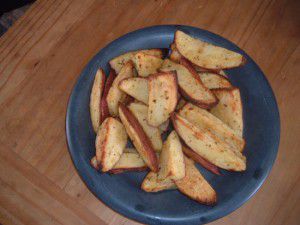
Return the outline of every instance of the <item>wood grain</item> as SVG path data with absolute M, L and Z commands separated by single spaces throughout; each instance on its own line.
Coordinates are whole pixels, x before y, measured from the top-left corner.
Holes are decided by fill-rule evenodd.
M 271 84 L 277 98 L 281 117 L 281 139 L 278 157 L 270 175 L 263 186 L 253 198 L 239 209 L 224 218 L 211 223 L 215 225 L 224 224 L 240 225 L 265 224 L 283 225 L 287 224 L 296 225 L 300 220 L 300 184 L 299 180 L 300 136 L 300 108 L 299 104 L 300 92 L 300 80 L 298 75 L 300 70 L 300 3 L 296 0 L 271 0 L 179 1 L 161 1 L 113 0 L 109 1 L 87 0 L 41 0 L 35 2 L 22 18 L 0 38 L 0 183 L 0 223 L 8 224 L 139 224 L 112 211 L 90 193 L 76 172 L 68 154 L 65 136 L 65 115 L 67 102 L 72 88 L 79 74 L 90 58 L 109 42 L 126 33 L 143 27 L 161 24 L 184 24 L 206 29 L 221 35 L 243 48 L 261 67 Z

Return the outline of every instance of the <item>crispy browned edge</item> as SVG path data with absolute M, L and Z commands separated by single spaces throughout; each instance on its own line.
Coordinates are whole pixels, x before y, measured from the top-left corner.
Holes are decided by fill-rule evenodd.
M 209 171 L 217 175 L 221 175 L 221 174 L 218 167 L 213 164 L 209 162 L 203 158 L 198 154 L 190 148 L 185 144 L 182 145 L 182 150 L 186 156 L 187 156 L 192 159 L 196 162 L 200 164 L 203 167 Z
M 103 122 L 106 118 L 110 116 L 107 102 L 107 98 L 106 100 L 109 91 L 115 78 L 116 78 L 116 72 L 111 67 L 109 75 L 106 80 L 102 97 L 100 102 L 101 106 L 101 122 Z
M 110 129 L 108 128 L 110 128 L 109 124 L 111 119 L 114 119 L 111 117 L 106 118 L 109 120 L 105 125 L 106 125 L 107 132 L 106 132 L 105 136 L 105 140 L 103 141 L 102 148 L 104 147 L 105 148 L 107 145 L 108 139 L 108 135 L 110 131 Z M 103 154 L 104 150 L 104 149 L 101 149 L 102 152 L 100 161 L 99 162 L 100 165 L 103 170 L 103 163 L 105 159 L 105 155 L 104 157 L 105 154 Z
M 117 174 L 125 172 L 138 172 L 147 171 L 148 169 L 147 165 L 142 167 L 128 168 L 124 168 L 112 169 L 108 171 L 111 174 Z
M 183 89 L 179 87 L 180 89 L 181 94 L 189 101 L 190 101 L 202 108 L 208 109 L 213 107 L 218 104 L 218 99 L 213 92 L 212 92 L 206 87 L 205 87 L 196 71 L 193 66 L 189 63 L 189 61 L 184 58 L 183 57 L 180 61 L 180 64 L 185 67 L 200 84 L 201 85 L 202 85 L 205 90 L 210 93 L 214 97 L 215 101 L 211 103 L 205 103 L 196 99 L 195 99 L 187 94 Z
M 178 81 L 177 72 L 175 71 L 171 71 L 167 72 L 161 72 L 154 74 L 153 74 L 148 77 L 149 83 L 152 80 L 156 79 L 159 76 L 172 75 L 175 82 L 175 89 L 176 93 L 179 93 L 178 92 Z M 176 100 L 176 104 L 174 104 L 174 108 L 172 109 L 170 113 L 174 112 L 176 108 L 179 98 L 179 95 L 177 94 L 177 98 Z M 151 87 L 149 84 L 149 94 L 150 92 Z
M 234 52 L 242 55 L 242 61 L 240 65 L 231 67 L 227 67 L 221 68 L 217 70 L 216 70 L 209 68 L 201 67 L 191 62 L 194 65 L 199 67 L 203 69 L 206 69 L 210 71 L 216 71 L 214 72 L 226 69 L 229 69 L 239 67 L 245 65 L 247 61 L 246 57 L 240 53 L 233 51 Z M 189 61 L 191 61 L 184 57 L 177 47 L 176 44 L 177 34 L 178 36 L 177 31 L 180 31 L 178 30 L 175 32 L 174 39 L 173 43 L 175 43 L 175 46 L 177 50 L 182 56 L 182 58 L 184 58 L 188 60 Z M 183 31 L 182 31 L 182 32 L 186 33 Z M 203 42 L 205 42 L 204 40 Z M 207 41 L 206 43 L 208 43 Z M 210 42 L 209 44 L 211 44 Z M 218 47 L 220 47 L 219 45 Z
M 130 110 L 122 103 L 120 103 L 119 106 L 120 109 L 123 113 L 126 118 L 126 119 L 130 124 L 135 132 L 137 136 L 137 138 L 141 139 L 146 153 L 150 163 L 150 165 L 148 165 L 153 172 L 158 172 L 158 160 L 151 142 L 144 131 L 142 127 L 136 118 Z

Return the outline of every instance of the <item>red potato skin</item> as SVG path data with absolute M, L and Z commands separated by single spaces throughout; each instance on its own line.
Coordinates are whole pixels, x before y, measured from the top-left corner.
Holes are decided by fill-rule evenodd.
M 109 90 L 111 87 L 113 82 L 116 77 L 116 72 L 112 69 L 111 69 L 108 77 L 105 84 L 103 93 L 102 98 L 100 103 L 101 115 L 101 119 L 100 124 L 108 117 L 110 116 L 108 107 L 107 100 L 106 100 Z
M 149 159 L 150 165 L 148 165 L 152 172 L 158 172 L 158 159 L 154 149 L 151 142 L 144 131 L 142 127 L 131 111 L 122 103 L 120 103 L 119 107 L 121 111 L 122 111 L 126 118 L 130 123 L 133 128 L 139 137 L 141 139 L 144 146 L 143 146 L 147 153 L 147 158 Z
M 189 61 L 184 58 L 183 57 L 180 61 L 180 64 L 187 68 L 191 74 L 192 74 L 194 78 L 200 82 L 206 90 L 206 91 L 211 93 L 214 96 L 215 100 L 215 101 L 209 104 L 201 102 L 200 102 L 197 100 L 188 95 L 184 90 L 179 87 L 181 93 L 184 98 L 189 101 L 192 102 L 198 106 L 205 109 L 209 109 L 213 107 L 218 104 L 218 100 L 216 96 L 210 90 L 204 86 L 199 76 L 196 71 L 190 63 Z
M 140 172 L 148 170 L 148 167 L 146 166 L 142 167 L 130 168 L 111 169 L 109 172 L 111 174 L 119 174 L 125 172 Z
M 209 171 L 217 175 L 221 175 L 221 174 L 218 167 L 212 164 L 203 158 L 191 149 L 185 145 L 182 145 L 182 149 L 185 155 L 192 159 L 196 162 L 200 164 L 203 167 Z

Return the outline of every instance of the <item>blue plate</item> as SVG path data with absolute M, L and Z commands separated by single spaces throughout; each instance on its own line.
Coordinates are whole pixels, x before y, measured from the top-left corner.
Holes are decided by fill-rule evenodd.
M 263 73 L 257 65 L 245 52 L 229 41 L 213 33 L 195 27 L 172 25 L 166 25 L 146 28 L 127 34 L 112 42 L 95 55 L 82 72 L 71 94 L 68 105 L 66 121 L 66 130 L 69 149 L 72 159 L 81 177 L 91 191 L 108 206 L 126 217 L 148 224 L 164 224 L 177 225 L 203 224 L 215 220 L 228 214 L 242 205 L 256 192 L 265 180 L 271 169 L 277 154 L 280 135 L 280 125 L 279 114 L 275 98 L 271 88 Z M 158 193 L 146 193 L 139 188 L 146 173 L 133 172 L 116 175 L 103 174 L 95 171 L 89 164 L 90 160 L 95 154 L 95 149 L 94 145 L 95 137 L 92 127 L 89 111 L 89 99 L 95 73 L 100 66 L 108 73 L 109 71 L 108 61 L 113 58 L 123 53 L 134 50 L 150 48 L 168 48 L 173 40 L 174 32 L 178 29 L 204 41 L 224 47 L 242 54 L 247 58 L 247 63 L 243 67 L 227 70 L 231 82 L 241 90 L 244 118 L 244 135 L 246 142 L 244 153 L 247 158 L 247 171 L 240 173 L 236 173 L 223 171 L 224 176 L 215 176 L 200 167 L 201 171 L 210 184 L 214 187 L 218 195 L 218 202 L 216 206 L 212 207 L 202 205 L 188 198 L 175 190 L 165 191 Z

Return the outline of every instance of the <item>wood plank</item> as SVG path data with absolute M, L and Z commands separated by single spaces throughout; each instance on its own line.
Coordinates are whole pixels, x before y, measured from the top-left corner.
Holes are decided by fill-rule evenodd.
M 62 224 L 105 224 L 103 220 L 100 219 L 80 204 L 67 196 L 61 189 L 39 173 L 36 170 L 23 160 L 15 153 L 6 148 L 0 150 L 0 166 L 1 192 L 0 196 L 11 196 L 7 193 L 11 190 L 17 194 L 21 196 L 36 206 L 37 210 L 44 212 L 53 219 Z M 36 220 L 40 222 L 44 220 L 40 218 Z M 25 211 L 24 216 L 29 215 Z M 6 202 L 15 199 L 11 198 Z M 6 205 L 5 202 L 0 205 Z M 23 207 L 30 209 L 32 207 Z M 28 204 L 25 200 L 24 204 Z M 32 225 L 36 223 L 28 223 Z M 43 214 L 37 213 L 39 215 Z

